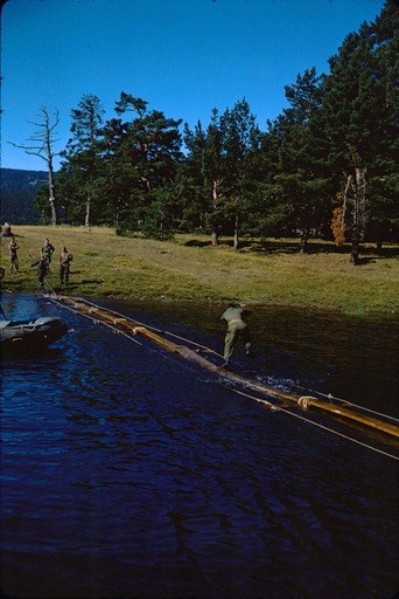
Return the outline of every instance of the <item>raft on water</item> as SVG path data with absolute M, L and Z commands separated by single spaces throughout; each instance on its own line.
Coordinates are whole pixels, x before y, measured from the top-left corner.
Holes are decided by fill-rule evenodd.
M 52 317 L 40 317 L 33 320 L 21 320 L 17 321 L 3 320 L 0 321 L 0 349 L 2 357 L 9 354 L 18 355 L 27 353 L 32 354 L 37 354 L 45 348 L 59 339 L 66 333 L 68 329 L 64 322 L 60 318 Z

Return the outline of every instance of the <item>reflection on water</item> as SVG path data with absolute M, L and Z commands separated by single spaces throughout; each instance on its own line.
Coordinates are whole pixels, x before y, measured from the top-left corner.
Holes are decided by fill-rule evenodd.
M 34 359 L 17 359 L 2 363 L 2 589 L 17 597 L 249 598 L 390 598 L 398 589 L 397 462 L 298 421 L 281 412 L 272 413 L 165 352 L 147 345 L 141 347 L 109 330 L 33 296 L 12 296 L 2 305 L 10 317 L 41 314 L 62 316 L 72 330 L 45 355 Z M 332 393 L 393 413 L 395 398 L 397 324 L 391 319 L 365 321 L 270 308 L 255 311 L 250 322 L 257 341 L 257 354 L 250 366 L 238 350 L 235 367 L 288 386 L 290 382 Z M 146 322 L 221 350 L 223 331 L 217 308 L 206 306 L 154 306 L 118 302 L 112 306 Z

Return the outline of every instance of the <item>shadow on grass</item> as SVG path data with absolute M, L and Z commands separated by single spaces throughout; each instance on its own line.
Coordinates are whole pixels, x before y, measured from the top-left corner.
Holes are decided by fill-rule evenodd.
M 369 262 L 374 258 L 394 258 L 399 256 L 399 246 L 390 246 L 384 247 L 379 250 L 375 247 L 365 246 L 360 246 L 360 255 L 367 256 Z M 327 253 L 344 254 L 350 254 L 350 246 L 348 245 L 341 247 L 337 247 L 333 244 L 327 244 L 329 245 L 314 243 L 316 244 L 310 243 L 308 253 Z
M 206 241 L 194 239 L 193 239 L 184 243 L 185 246 L 188 247 L 197 247 L 202 248 L 207 247 L 211 247 L 211 241 Z
M 104 282 L 102 281 L 104 280 L 90 279 L 82 279 L 84 280 L 76 281 L 70 281 L 69 283 L 61 285 L 60 283 L 56 288 L 55 286 L 55 291 L 59 292 L 60 291 L 67 291 L 65 290 L 72 291 L 81 288 L 82 285 L 99 285 Z
M 300 250 L 300 245 L 298 240 L 254 240 L 249 239 L 242 240 L 239 246 L 239 250 L 243 252 L 251 252 L 259 254 L 299 254 Z M 394 258 L 399 257 L 399 245 L 389 245 L 380 249 L 368 245 L 366 246 L 360 246 L 360 255 L 365 257 L 360 259 L 359 264 L 360 265 L 369 263 L 378 258 Z M 347 255 L 349 261 L 351 248 L 350 244 L 348 243 L 341 247 L 336 246 L 333 242 L 323 242 L 309 240 L 306 254 L 334 254 L 343 256 Z M 212 246 L 211 241 L 207 240 L 192 239 L 183 244 L 187 247 L 207 248 Z M 233 247 L 232 241 L 223 239 L 219 244 L 220 247 Z
M 374 257 L 360 257 L 358 261 L 357 266 L 367 265 L 368 264 L 377 262 L 377 259 Z
M 300 249 L 299 243 L 293 241 L 279 240 L 272 241 L 267 240 L 244 244 L 247 248 L 256 253 L 263 253 L 267 254 L 280 253 L 299 253 Z M 350 257 L 350 252 L 351 248 L 349 244 L 339 247 L 332 243 L 322 243 L 315 241 L 309 241 L 306 254 L 325 254 L 348 255 L 348 260 Z M 399 246 L 392 246 L 384 247 L 379 250 L 376 247 L 360 246 L 360 254 L 368 257 L 368 262 L 373 259 L 369 257 L 377 258 L 394 258 L 399 256 Z
M 28 278 L 24 278 L 16 280 L 12 280 L 11 278 L 7 277 L 6 277 L 2 279 L 1 284 L 1 290 L 5 290 L 6 287 L 10 289 L 10 287 L 19 289 L 19 287 L 25 283 L 31 282 Z
M 67 283 L 69 284 L 65 284 L 59 285 L 54 287 L 54 291 L 57 293 L 61 293 L 61 294 L 66 291 L 70 291 L 78 289 L 80 286 L 80 284 L 78 283 Z

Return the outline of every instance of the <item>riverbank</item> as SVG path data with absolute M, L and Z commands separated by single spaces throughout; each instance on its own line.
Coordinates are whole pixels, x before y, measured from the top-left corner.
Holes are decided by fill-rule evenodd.
M 1 266 L 7 269 L 1 287 L 10 291 L 39 291 L 36 268 L 31 266 L 39 259 L 42 242 L 47 236 L 55 248 L 50 275 L 46 278 L 49 290 L 77 295 L 104 297 L 129 297 L 160 300 L 168 302 L 180 301 L 219 302 L 237 301 L 254 304 L 306 307 L 360 314 L 371 312 L 397 312 L 399 308 L 399 246 L 386 246 L 379 255 L 372 246 L 362 248 L 361 265 L 356 267 L 350 264 L 348 247 L 340 249 L 327 242 L 311 241 L 308 255 L 298 254 L 298 240 L 282 240 L 244 241 L 238 251 L 231 248 L 231 240 L 223 239 L 219 247 L 211 248 L 208 236 L 195 235 L 177 235 L 173 241 L 163 242 L 136 237 L 130 238 L 117 236 L 113 229 L 105 228 L 26 226 L 12 226 L 19 248 L 20 271 L 15 274 L 10 273 L 6 238 L 1 238 Z M 59 285 L 57 259 L 64 244 L 73 255 L 69 287 L 65 290 Z

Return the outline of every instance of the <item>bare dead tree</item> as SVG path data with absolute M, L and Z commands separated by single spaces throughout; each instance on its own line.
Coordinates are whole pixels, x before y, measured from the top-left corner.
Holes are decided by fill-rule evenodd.
M 54 170 L 54 159 L 59 153 L 55 153 L 53 149 L 55 143 L 60 140 L 54 138 L 56 129 L 60 121 L 58 109 L 54 111 L 53 122 L 49 111 L 46 107 L 41 108 L 42 122 L 29 122 L 36 127 L 36 131 L 31 137 L 27 138 L 29 145 L 7 142 L 15 147 L 23 149 L 28 154 L 38 156 L 46 162 L 48 173 L 49 198 L 51 214 L 51 223 L 54 227 L 57 223 Z

